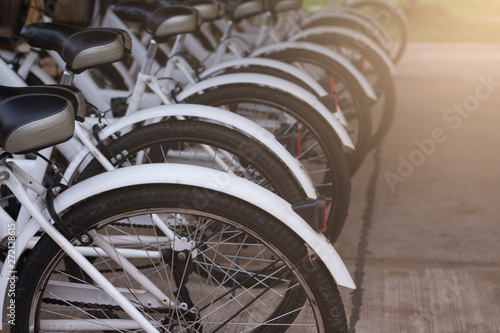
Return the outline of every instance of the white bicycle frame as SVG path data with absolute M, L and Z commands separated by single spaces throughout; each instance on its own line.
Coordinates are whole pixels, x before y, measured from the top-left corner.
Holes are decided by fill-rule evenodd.
M 271 59 L 261 58 L 268 54 L 279 51 L 298 49 L 305 49 L 322 55 L 329 58 L 333 61 L 347 69 L 355 78 L 359 83 L 365 95 L 365 97 L 373 101 L 377 100 L 374 90 L 366 79 L 345 57 L 322 46 L 312 43 L 296 41 L 276 43 L 254 49 L 247 58 L 241 58 L 242 50 L 228 38 L 222 41 L 213 55 L 206 61 L 213 64 L 208 69 L 200 74 L 200 78 L 204 79 L 210 75 L 222 69 L 235 68 L 247 66 L 254 64 L 279 70 L 292 75 L 296 78 L 299 77 L 318 97 L 325 96 L 327 93 L 313 78 L 297 67 L 278 61 L 271 60 L 269 63 L 264 62 Z M 192 54 L 205 55 L 207 52 L 192 36 L 187 35 L 185 39 L 185 43 Z M 343 126 L 347 126 L 347 122 L 340 108 L 333 115 Z M 231 50 L 231 56 L 240 58 L 234 60 L 228 60 L 228 55 L 224 50 Z M 335 128 L 337 134 L 341 135 L 336 126 Z M 303 98 L 302 94 L 297 94 L 298 98 Z M 342 142 L 347 146 L 346 142 Z
M 210 87 L 238 83 L 249 83 L 267 86 L 287 93 L 292 92 L 306 103 L 317 109 L 319 113 L 325 120 L 337 133 L 343 145 L 354 150 L 354 145 L 349 135 L 346 131 L 344 127 L 339 121 L 316 97 L 306 90 L 288 81 L 268 75 L 247 73 L 238 73 L 217 76 L 209 79 L 204 80 L 183 90 L 176 98 L 181 101 Z M 147 74 L 139 73 L 134 91 L 131 96 L 127 114 L 130 114 L 139 108 L 147 85 L 161 100 L 165 104 L 172 103 L 163 86 L 155 76 Z M 81 85 L 79 79 L 81 75 L 75 77 L 75 85 L 81 89 L 86 97 L 89 93 L 88 99 L 93 105 L 97 97 L 101 98 L 98 93 L 88 92 L 87 88 L 92 86 L 88 84 Z M 124 97 L 128 92 L 120 92 L 113 90 L 107 92 L 117 97 Z M 59 63 L 63 60 L 56 54 L 52 55 Z
M 244 200 L 260 208 L 281 221 L 292 230 L 301 230 L 298 234 L 323 262 L 338 284 L 350 288 L 356 288 L 347 269 L 335 250 L 322 234 L 316 232 L 292 210 L 290 204 L 263 188 L 250 182 L 223 172 L 189 165 L 167 164 L 150 164 L 119 169 L 93 177 L 73 186 L 58 196 L 53 203 L 57 213 L 61 212 L 92 196 L 121 188 L 147 184 L 178 184 L 197 187 L 208 190 L 221 192 Z M 17 220 L 16 225 L 16 235 L 15 254 L 20 255 L 26 250 L 41 227 L 102 289 L 136 321 L 138 328 L 142 328 L 149 332 L 158 332 L 148 320 L 142 316 L 123 294 L 107 281 L 84 256 L 90 253 L 84 246 L 73 246 L 53 225 L 40 199 L 46 190 L 42 185 L 13 163 L 0 165 L 0 182 L 8 186 L 32 218 L 27 223 Z M 146 290 L 161 303 L 167 306 L 177 306 L 162 292 L 157 290 L 151 282 L 133 267 L 126 264 L 126 257 L 133 254 L 115 248 L 104 238 L 96 236 L 96 243 L 101 249 L 100 253 L 104 253 L 124 264 L 123 269 L 141 283 Z M 0 275 L 0 294 L 5 299 L 7 294 L 10 274 L 16 268 L 8 260 L 3 266 Z M 155 224 L 162 229 L 169 238 L 173 234 L 163 222 L 155 220 Z M 0 207 L 0 216 L 9 215 Z M 0 310 L 0 318 L 4 317 L 3 306 Z M 13 223 L 11 218 L 7 223 Z M 27 192 L 32 191 L 31 197 Z M 140 254 L 135 253 L 135 258 Z

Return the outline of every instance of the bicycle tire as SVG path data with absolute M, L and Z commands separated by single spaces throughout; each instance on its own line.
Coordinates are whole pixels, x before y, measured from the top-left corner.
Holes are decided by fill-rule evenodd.
M 302 30 L 324 26 L 344 27 L 365 35 L 374 41 L 379 46 L 389 54 L 390 51 L 386 49 L 386 45 L 387 41 L 384 34 L 387 34 L 380 25 L 374 18 L 370 17 L 370 21 L 360 15 L 355 15 L 356 18 L 363 22 L 358 22 L 347 17 L 337 16 L 332 21 L 332 17 L 320 17 L 313 20 L 302 26 L 301 25 Z M 339 13 L 346 10 L 343 7 L 338 8 Z M 350 10 L 357 11 L 354 8 Z M 346 13 L 350 13 L 348 10 Z
M 284 134 L 291 128 L 302 127 L 302 138 L 303 152 L 298 158 L 310 174 L 320 194 L 325 195 L 328 201 L 327 214 L 327 228 L 325 235 L 333 242 L 337 239 L 346 220 L 350 197 L 350 180 L 348 166 L 338 137 L 335 132 L 314 109 L 292 95 L 266 87 L 246 84 L 235 84 L 215 87 L 206 90 L 201 94 L 191 96 L 183 102 L 221 107 L 240 114 L 255 121 L 276 135 Z M 325 160 L 326 167 L 322 165 L 318 166 L 319 157 Z M 247 108 L 244 113 L 238 112 L 244 110 L 239 107 Z M 306 147 L 314 147 L 308 151 Z M 269 114 L 263 114 L 269 110 Z M 254 107 L 262 109 L 258 110 Z
M 399 10 L 394 10 L 389 4 L 378 1 L 363 0 L 365 1 L 359 1 L 350 5 L 351 8 L 355 8 L 359 10 L 363 10 L 363 8 L 369 8 L 372 12 L 368 13 L 373 17 L 378 20 L 380 24 L 384 27 L 390 36 L 392 35 L 397 45 L 390 54 L 394 64 L 397 64 L 401 59 L 406 49 L 408 41 L 408 34 L 406 20 L 403 15 Z M 381 22 L 380 15 L 381 12 L 390 14 L 389 21 L 385 22 Z M 396 32 L 391 33 L 391 30 L 395 30 Z
M 290 173 L 288 167 L 277 157 L 257 141 L 237 131 L 222 125 L 192 119 L 182 120 L 172 119 L 145 126 L 140 126 L 110 142 L 106 146 L 106 151 L 125 152 L 129 153 L 118 165 L 154 163 L 182 163 L 203 166 L 228 172 L 230 170 L 223 170 L 213 160 L 193 159 L 192 152 L 186 157 L 188 149 L 195 150 L 194 157 L 204 154 L 202 145 L 208 145 L 218 153 L 227 161 L 228 157 L 223 155 L 229 152 L 229 168 L 236 174 L 253 181 L 272 191 L 292 204 L 306 201 L 306 196 L 300 185 Z M 94 158 L 83 170 L 78 176 L 75 182 L 79 182 L 105 171 L 104 167 Z M 148 155 L 142 158 L 141 163 L 136 160 L 138 153 L 146 151 Z M 246 166 L 245 170 L 239 170 L 237 166 Z
M 350 125 L 351 137 L 355 145 L 355 149 L 352 155 L 348 159 L 351 176 L 355 174 L 361 166 L 365 156 L 369 149 L 371 136 L 372 126 L 370 111 L 370 107 L 361 86 L 355 77 L 345 68 L 326 56 L 309 50 L 287 48 L 289 49 L 267 53 L 263 56 L 270 58 L 292 64 L 308 64 L 314 66 L 314 68 L 306 68 L 314 72 L 317 66 L 325 72 L 319 73 L 317 78 L 319 83 L 322 83 L 326 90 L 330 90 L 331 76 L 334 80 L 335 90 L 338 95 L 338 105 L 348 120 Z
M 394 79 L 390 69 L 381 57 L 379 53 L 366 44 L 361 40 L 354 40 L 352 37 L 341 34 L 331 33 L 324 33 L 326 34 L 312 35 L 304 40 L 326 46 L 341 54 L 345 55 L 349 60 L 357 62 L 361 59 L 363 60 L 365 69 L 363 73 L 373 87 L 378 99 L 376 104 L 372 105 L 371 112 L 372 127 L 371 138 L 367 148 L 368 150 L 372 150 L 382 142 L 390 128 L 396 112 L 396 89 Z
M 185 294 L 176 289 L 189 288 L 188 300 L 200 311 L 190 316 L 186 310 L 174 309 L 168 315 L 160 312 L 141 300 L 135 292 L 140 286 L 123 277 L 120 267 L 99 256 L 94 264 L 117 287 L 126 287 L 136 298 L 135 306 L 161 329 L 196 332 L 203 327 L 203 332 L 215 332 L 219 326 L 230 332 L 239 332 L 247 328 L 253 332 L 301 332 L 304 325 L 316 325 L 316 332 L 329 333 L 347 332 L 345 312 L 335 281 L 319 260 L 310 263 L 303 241 L 293 232 L 257 207 L 239 199 L 219 193 L 213 193 L 205 198 L 203 208 L 197 203 L 199 190 L 190 186 L 153 184 L 120 189 L 101 194 L 76 205 L 61 217 L 71 225 L 80 226 L 86 230 L 95 229 L 101 234 L 112 236 L 116 234 L 112 225 L 125 219 L 147 218 L 152 214 L 192 217 L 186 226 L 175 218 L 174 231 L 196 242 L 221 241 L 211 243 L 225 257 L 233 252 L 223 248 L 229 244 L 219 232 L 229 232 L 240 235 L 250 235 L 260 241 L 259 245 L 276 256 L 274 260 L 288 268 L 284 273 L 293 274 L 275 278 L 276 286 L 271 286 L 272 292 L 259 295 L 256 287 L 252 295 L 246 290 L 237 286 L 231 295 L 201 278 L 193 281 L 198 275 L 189 274 L 191 280 L 179 280 L 179 286 L 166 278 L 168 267 L 177 267 L 176 257 L 164 259 L 157 264 L 149 257 L 155 269 L 148 271 L 148 278 L 155 283 L 162 281 L 161 286 L 172 300 L 187 302 Z M 55 292 L 49 283 L 55 280 L 74 283 L 71 287 L 88 284 L 83 281 L 72 281 L 68 273 L 59 271 L 59 266 L 66 256 L 50 237 L 44 235 L 32 250 L 18 279 L 16 299 L 17 311 L 16 325 L 11 327 L 12 333 L 41 332 L 47 323 L 54 324 L 56 319 L 75 318 L 85 320 L 79 325 L 91 325 L 89 311 L 103 311 L 111 305 L 109 300 L 88 294 L 79 302 L 81 295 L 76 298 Z M 300 311 L 282 302 L 280 294 L 288 291 L 279 289 L 282 283 L 289 292 L 293 288 L 304 301 Z M 245 307 L 253 301 L 265 302 L 267 309 L 259 312 L 257 306 Z M 114 320 L 127 319 L 126 313 L 116 308 Z M 161 249 L 159 240 L 148 245 L 146 250 Z M 197 247 L 199 253 L 189 252 L 188 259 L 195 261 L 201 250 Z M 218 263 L 209 251 L 202 254 L 213 259 L 213 265 Z M 104 326 L 103 331 L 113 330 L 112 326 Z M 147 246 L 139 238 L 135 244 Z M 210 231 L 213 235 L 202 232 L 197 235 L 198 230 Z M 184 277 L 188 269 L 182 268 L 181 272 Z M 102 270 L 107 267 L 113 274 Z M 238 321 L 230 320 L 233 314 Z M 276 311 L 266 311 L 272 306 Z M 212 303 L 220 298 L 215 307 Z M 136 265 L 138 260 L 130 260 Z M 251 316 L 241 311 L 251 312 Z M 128 235 L 135 236 L 132 230 Z M 164 274 L 164 280 L 158 279 Z M 233 326 L 224 326 L 229 323 Z

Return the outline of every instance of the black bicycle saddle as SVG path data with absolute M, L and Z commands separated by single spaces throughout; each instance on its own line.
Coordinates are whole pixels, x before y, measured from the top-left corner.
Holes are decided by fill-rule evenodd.
M 49 23 L 41 22 L 27 25 L 21 31 L 21 36 L 30 46 L 38 48 L 56 51 L 66 63 L 67 69 L 77 74 L 82 72 L 87 69 L 118 61 L 127 53 L 131 52 L 131 39 L 127 32 L 119 29 L 111 28 L 81 28 L 55 23 Z
M 224 4 L 219 1 L 211 0 L 155 0 L 154 2 L 167 6 L 178 5 L 188 6 L 193 8 L 197 10 L 201 17 L 203 22 L 209 22 L 220 19 L 222 18 L 225 12 L 225 8 Z
M 266 0 L 266 9 L 271 12 L 276 13 L 288 11 L 301 9 L 302 5 L 302 0 Z
M 113 7 L 114 13 L 123 20 L 138 23 L 149 33 L 153 36 L 156 41 L 163 42 L 175 35 L 193 32 L 200 28 L 201 22 L 201 17 L 197 11 L 191 7 L 183 6 L 164 6 L 159 4 L 134 1 L 123 2 Z
M 59 85 L 49 85 L 47 86 L 13 87 L 0 86 L 0 147 L 13 154 L 20 154 L 34 152 L 53 145 L 69 140 L 73 136 L 75 119 L 82 121 L 85 114 L 85 103 L 82 93 L 75 87 Z
M 224 4 L 226 8 L 226 12 L 230 17 L 231 21 L 238 22 L 244 19 L 261 14 L 266 12 L 266 9 L 264 0 L 248 0 L 244 1 L 240 0 L 220 0 Z

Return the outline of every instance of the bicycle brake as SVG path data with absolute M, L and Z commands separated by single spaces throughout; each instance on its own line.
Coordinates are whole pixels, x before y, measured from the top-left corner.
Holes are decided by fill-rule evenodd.
M 65 236 L 69 237 L 73 236 L 77 241 L 80 245 L 89 245 L 93 243 L 93 239 L 91 235 L 86 232 L 81 226 L 71 226 L 66 223 L 60 218 L 55 210 L 54 205 L 54 199 L 61 193 L 69 187 L 62 184 L 56 184 L 48 188 L 45 198 L 47 209 L 49 213 L 55 224 L 58 228 Z

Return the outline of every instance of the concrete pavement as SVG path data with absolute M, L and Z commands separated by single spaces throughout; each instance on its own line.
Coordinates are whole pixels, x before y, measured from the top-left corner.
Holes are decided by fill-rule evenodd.
M 448 44 L 416 43 L 409 45 L 406 55 L 397 67 L 398 112 L 391 131 L 380 148 L 370 154 L 362 168 L 353 180 L 352 204 L 348 221 L 336 247 L 345 260 L 359 288 L 353 293 L 347 290 L 341 290 L 346 304 L 351 333 L 443 333 L 500 332 L 500 194 L 500 53 L 500 44 Z

